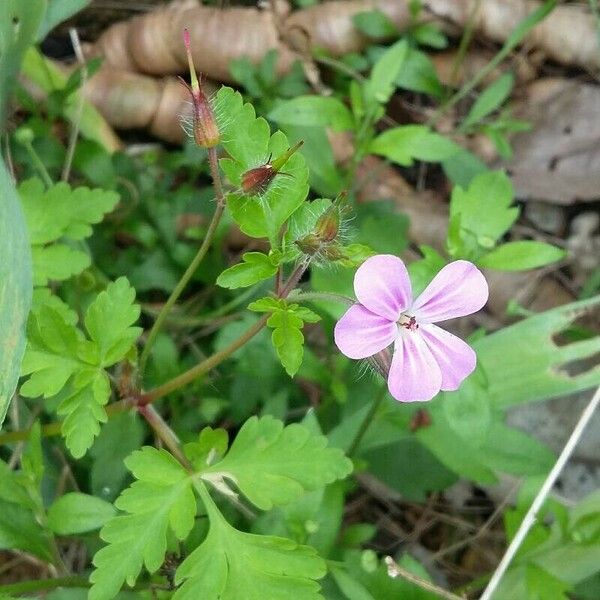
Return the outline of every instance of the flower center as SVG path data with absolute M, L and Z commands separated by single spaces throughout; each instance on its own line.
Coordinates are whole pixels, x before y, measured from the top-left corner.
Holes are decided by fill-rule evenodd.
M 417 330 L 419 326 L 416 321 L 416 317 L 404 314 L 403 313 L 398 321 L 398 325 L 408 330 L 413 332 Z

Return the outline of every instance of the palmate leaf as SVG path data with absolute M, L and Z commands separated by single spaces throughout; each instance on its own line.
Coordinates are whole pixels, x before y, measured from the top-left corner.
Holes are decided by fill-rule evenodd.
M 283 423 L 267 415 L 261 418 L 252 417 L 242 426 L 229 451 L 222 460 L 202 470 L 201 476 L 207 480 L 226 479 L 233 481 L 248 499 L 259 508 L 267 510 L 276 505 L 286 504 L 300 496 L 306 491 L 315 490 L 346 476 L 352 471 L 352 464 L 339 449 L 327 447 L 327 439 L 319 435 L 314 435 L 305 427 L 299 424 L 292 424 L 284 427 Z
M 216 112 L 223 145 L 230 158 L 224 158 L 219 162 L 232 184 L 239 188 L 242 174 L 265 163 L 271 154 L 275 158 L 288 150 L 290 145 L 285 135 L 279 131 L 271 136 L 268 124 L 263 118 L 256 118 L 254 108 L 249 104 L 244 104 L 241 95 L 230 88 L 224 87 L 219 90 L 216 100 Z M 232 192 L 227 195 L 227 202 L 233 217 L 243 232 L 253 237 L 269 237 L 276 246 L 278 232 L 285 221 L 301 206 L 308 194 L 308 171 L 303 156 L 297 152 L 291 156 L 281 170 L 281 174 L 277 175 L 264 193 L 259 196 L 246 195 L 239 192 Z
M 317 581 L 327 573 L 325 563 L 313 548 L 279 537 L 257 535 L 241 532 L 230 526 L 218 510 L 203 485 L 199 489 L 210 519 L 210 529 L 207 538 L 181 565 L 176 571 L 176 583 L 182 584 L 173 596 L 174 600 L 240 600 L 289 600 L 322 600 Z
M 34 285 L 44 285 L 50 280 L 61 281 L 81 272 L 90 265 L 89 255 L 84 250 L 57 241 L 62 238 L 78 241 L 90 236 L 92 232 L 91 225 L 100 222 L 105 214 L 113 210 L 120 197 L 115 192 L 84 187 L 72 189 L 67 183 L 61 182 L 46 190 L 40 179 L 34 178 L 23 182 L 18 189 L 32 247 L 34 279 Z
M 116 363 L 126 355 L 141 332 L 140 328 L 130 326 L 139 317 L 139 307 L 133 303 L 135 293 L 125 278 L 119 278 L 99 294 L 89 307 L 85 316 L 85 325 L 91 339 L 87 339 L 63 311 L 50 304 L 42 304 L 32 313 L 28 331 L 28 345 L 22 365 L 22 374 L 30 376 L 20 389 L 25 397 L 39 397 L 52 398 L 61 392 L 62 396 L 57 412 L 66 417 L 61 428 L 68 448 L 75 457 L 83 456 L 100 430 L 99 424 L 106 421 L 105 405 L 110 397 L 110 387 L 108 377 L 104 369 Z
M 196 501 L 192 488 L 192 479 L 182 466 L 166 451 L 146 447 L 134 453 L 124 461 L 137 480 L 119 496 L 115 503 L 116 507 L 130 514 L 112 518 L 101 530 L 100 537 L 109 544 L 96 553 L 93 561 L 96 568 L 89 579 L 93 584 L 88 596 L 89 600 L 109 600 L 116 596 L 125 581 L 130 585 L 134 584 L 143 566 L 151 573 L 157 571 L 163 562 L 167 546 L 167 533 L 169 529 L 179 541 L 185 539 L 193 527 L 196 510 Z

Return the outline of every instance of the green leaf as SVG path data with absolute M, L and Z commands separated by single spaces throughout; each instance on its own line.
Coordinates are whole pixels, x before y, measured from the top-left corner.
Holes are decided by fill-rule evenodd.
M 376 9 L 369 11 L 361 12 L 357 13 L 352 16 L 352 21 L 355 27 L 368 36 L 374 39 L 382 39 L 392 37 L 399 33 L 398 29 L 395 25 L 385 13 Z
M 202 477 L 210 480 L 216 476 L 233 481 L 249 500 L 259 508 L 267 510 L 276 505 L 286 504 L 297 498 L 305 492 L 319 488 L 338 479 L 346 477 L 352 471 L 352 464 L 338 448 L 327 448 L 327 437 L 313 435 L 303 425 L 293 424 L 286 426 L 269 416 L 260 418 L 252 417 L 246 422 L 236 437 L 229 451 L 222 460 L 202 471 Z
M 211 427 L 205 427 L 200 433 L 198 442 L 193 442 L 189 443 L 184 446 L 184 454 L 197 470 L 201 470 L 221 459 L 227 451 L 228 445 L 228 434 L 226 430 L 221 428 L 215 429 Z
M 20 184 L 18 189 L 27 223 L 31 244 L 40 245 L 55 241 L 62 236 L 75 240 L 79 240 L 89 237 L 92 233 L 92 225 L 100 222 L 106 214 L 114 209 L 119 199 L 119 195 L 112 191 L 82 187 L 72 189 L 68 184 L 61 182 L 46 190 L 40 179 L 32 178 Z
M 43 21 L 41 24 L 36 37 L 38 41 L 42 41 L 50 31 L 60 23 L 68 19 L 90 4 L 91 0 L 51 0 L 48 5 Z
M 414 160 L 421 160 L 431 162 L 443 161 L 462 150 L 454 142 L 436 133 L 430 131 L 428 127 L 421 125 L 406 125 L 387 130 L 373 140 L 369 148 L 370 152 L 383 156 L 402 166 L 412 166 Z
M 244 173 L 265 163 L 271 155 L 275 157 L 279 156 L 288 150 L 290 145 L 285 135 L 279 131 L 270 136 L 268 123 L 262 118 L 256 118 L 254 108 L 249 104 L 244 104 L 240 94 L 224 86 L 217 94 L 216 103 L 217 118 L 223 142 L 223 146 L 230 158 L 221 159 L 220 164 L 232 184 L 236 187 L 236 191 L 227 194 L 227 203 L 233 217 L 244 233 L 253 237 L 268 237 L 273 247 L 278 246 L 278 235 L 281 227 L 285 222 L 303 203 L 308 193 L 308 171 L 303 155 L 299 152 L 294 153 L 285 164 L 264 193 L 257 196 L 249 196 L 241 192 L 241 180 Z
M 156 572 L 163 562 L 167 546 L 167 534 L 169 530 L 179 540 L 185 539 L 193 527 L 196 510 L 196 502 L 189 475 L 167 451 L 146 447 L 134 453 L 125 461 L 135 478 L 135 482 L 121 494 L 115 503 L 115 507 L 129 514 L 112 518 L 102 529 L 100 537 L 109 544 L 97 552 L 93 561 L 96 568 L 89 579 L 93 584 L 89 594 L 89 600 L 110 600 L 116 595 L 125 581 L 133 586 L 143 566 L 151 573 Z
M 89 255 L 85 252 L 60 243 L 47 246 L 32 246 L 31 252 L 33 267 L 33 282 L 35 286 L 42 286 L 47 285 L 49 280 L 62 281 L 80 273 L 91 265 L 91 261 Z
M 256 283 L 271 278 L 277 271 L 277 264 L 268 256 L 260 252 L 248 252 L 243 255 L 243 262 L 235 265 L 227 269 L 220 274 L 217 280 L 217 284 L 224 288 L 234 289 L 251 286 Z
M 440 82 L 434 66 L 428 55 L 414 48 L 409 48 L 402 68 L 396 80 L 396 85 L 400 88 L 428 94 L 437 99 L 441 98 L 444 92 L 444 88 Z
M 91 339 L 97 345 L 101 366 L 109 366 L 124 358 L 143 330 L 138 327 L 130 327 L 138 320 L 140 313 L 140 307 L 134 303 L 135 297 L 135 291 L 124 276 L 115 281 L 110 283 L 106 289 L 99 294 L 87 310 L 85 318 L 85 325 Z
M 39 179 L 34 178 L 23 182 L 18 189 L 32 246 L 34 285 L 44 285 L 50 280 L 61 281 L 81 272 L 90 265 L 90 258 L 87 252 L 77 248 L 74 244 L 56 243 L 62 238 L 78 241 L 90 236 L 92 232 L 91 225 L 100 222 L 105 214 L 113 210 L 120 197 L 115 192 L 81 187 L 72 190 L 68 184 L 61 182 L 46 190 Z
M 294 376 L 300 367 L 302 363 L 304 348 L 304 338 L 301 330 L 303 326 L 303 322 L 301 318 L 289 311 L 285 310 L 281 310 L 272 314 L 267 321 L 267 325 L 273 329 L 272 336 L 272 343 L 283 366 L 290 377 Z
M 381 104 L 386 104 L 394 91 L 396 86 L 395 82 L 402 69 L 408 50 L 408 45 L 406 40 L 400 40 L 386 50 L 377 61 L 373 67 L 369 78 L 365 85 L 365 98 L 367 103 L 373 102 Z
M 510 271 L 517 271 L 531 269 L 541 267 L 563 259 L 567 255 L 564 250 L 546 243 L 535 241 L 526 240 L 506 243 L 499 246 L 478 260 L 477 264 L 482 267 Z
M 16 79 L 19 73 L 21 62 L 24 54 L 28 47 L 34 42 L 36 34 L 46 11 L 47 4 L 46 0 L 35 0 L 25 3 L 20 0 L 4 0 L 0 5 L 0 133 L 4 132 L 4 123 L 7 116 L 7 111 L 12 93 L 16 87 Z
M 0 549 L 17 549 L 31 553 L 48 562 L 52 562 L 52 555 L 49 537 L 31 511 L 17 504 L 0 499 Z
M 21 387 L 21 393 L 26 397 L 42 396 L 49 399 L 62 391 L 57 413 L 65 416 L 61 429 L 69 449 L 75 457 L 81 457 L 91 445 L 100 428 L 99 423 L 106 422 L 107 418 L 104 407 L 110 396 L 110 385 L 108 377 L 103 368 L 120 360 L 128 353 L 141 330 L 129 326 L 139 316 L 139 308 L 132 303 L 135 294 L 125 278 L 120 278 L 100 293 L 88 309 L 85 320 L 91 340 L 86 340 L 82 332 L 67 320 L 63 311 L 58 311 L 50 305 L 43 305 L 31 315 L 28 333 L 29 342 L 22 366 L 22 374 L 31 376 Z
M 513 189 L 510 180 L 503 171 L 492 171 L 475 176 L 466 190 L 459 186 L 455 186 L 452 193 L 450 207 L 450 219 L 455 220 L 459 229 L 459 236 L 463 246 L 456 248 L 455 257 L 472 258 L 484 249 L 490 250 L 499 238 L 507 232 L 518 217 L 519 209 L 512 206 L 513 200 Z
M 116 512 L 113 505 L 99 498 L 87 494 L 72 492 L 59 497 L 48 509 L 48 527 L 55 533 L 61 535 L 70 535 L 92 531 L 101 527 L 110 519 L 114 517 Z
M 25 348 L 25 328 L 31 303 L 32 273 L 30 253 L 25 223 L 16 193 L 2 160 L 0 162 L 0 323 L 0 428 L 4 420 L 11 399 L 17 384 L 21 362 Z M 7 4 L 3 4 L 0 13 L 6 9 Z M 0 28 L 5 27 L 0 16 Z M 3 60 L 0 56 L 0 73 Z
M 173 596 L 173 600 L 240 600 L 289 600 L 323 600 L 316 581 L 326 574 L 326 563 L 319 557 L 314 549 L 280 537 L 256 535 L 238 531 L 227 523 L 214 504 L 205 488 L 202 497 L 210 519 L 210 530 L 204 542 L 185 559 L 176 572 L 176 583 L 181 584 Z
M 255 312 L 273 312 L 285 308 L 286 304 L 285 300 L 275 298 L 271 297 L 264 297 L 252 302 L 248 305 L 248 309 Z
M 591 299 L 569 304 L 532 316 L 484 337 L 473 344 L 478 356 L 478 361 L 486 373 L 488 381 L 488 392 L 495 408 L 503 408 L 515 405 L 565 395 L 600 385 L 600 367 L 585 362 L 600 351 L 600 335 L 558 346 L 554 338 L 564 330 L 579 316 L 597 308 L 600 303 L 600 295 Z M 576 372 L 569 372 L 568 367 L 579 366 Z
M 514 76 L 510 73 L 506 73 L 497 79 L 494 83 L 487 87 L 483 93 L 479 96 L 461 125 L 461 129 L 466 129 L 479 122 L 495 110 L 500 107 L 510 94 L 514 84 Z
M 311 95 L 307 95 L 280 102 L 276 106 L 269 115 L 269 119 L 278 123 L 306 127 L 329 127 L 336 131 L 352 130 L 354 124 L 352 115 L 346 106 L 337 98 Z

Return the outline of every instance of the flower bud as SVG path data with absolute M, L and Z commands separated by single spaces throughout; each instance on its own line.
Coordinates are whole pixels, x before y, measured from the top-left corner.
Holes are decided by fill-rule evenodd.
M 193 126 L 193 133 L 195 141 L 200 147 L 209 148 L 216 146 L 220 140 L 220 133 L 213 112 L 212 108 L 203 90 L 196 73 L 191 52 L 191 47 L 189 31 L 185 28 L 184 33 L 184 41 L 189 65 L 191 86 L 181 79 L 184 84 L 190 93 L 192 98 L 193 112 L 192 122 Z
M 287 163 L 290 157 L 305 143 L 301 140 L 272 161 L 269 159 L 265 164 L 247 171 L 242 176 L 241 186 L 244 193 L 254 195 L 264 193 L 274 178 Z M 282 175 L 290 175 L 282 172 Z

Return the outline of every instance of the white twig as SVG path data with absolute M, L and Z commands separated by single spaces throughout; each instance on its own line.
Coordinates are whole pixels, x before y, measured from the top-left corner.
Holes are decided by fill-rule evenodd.
M 582 413 L 571 435 L 556 462 L 534 500 L 529 510 L 525 516 L 517 532 L 479 600 L 491 600 L 504 574 L 537 518 L 537 514 L 542 506 L 557 479 L 579 441 L 584 431 L 600 402 L 600 388 L 599 386 L 590 401 Z

